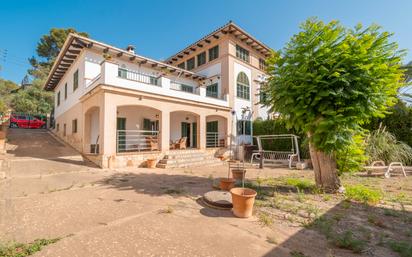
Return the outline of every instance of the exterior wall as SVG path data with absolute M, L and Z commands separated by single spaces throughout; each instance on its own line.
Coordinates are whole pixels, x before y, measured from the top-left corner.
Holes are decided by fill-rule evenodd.
M 93 49 L 84 48 L 80 54 L 54 90 L 56 95 L 60 91 L 60 103 L 58 107 L 56 98 L 55 114 L 56 122 L 60 128 L 58 132 L 54 128 L 54 133 L 83 153 L 89 152 L 89 144 L 94 144 L 99 136 L 100 155 L 89 157 L 102 166 L 106 168 L 116 155 L 115 139 L 116 135 L 116 117 L 124 116 L 128 118 L 126 125 L 128 130 L 143 129 L 143 119 L 157 114 L 162 131 L 169 131 L 162 135 L 161 143 L 162 153 L 169 149 L 169 140 L 175 140 L 181 137 L 180 122 L 198 122 L 198 144 L 201 149 L 205 147 L 206 121 L 219 120 L 219 137 L 226 137 L 232 133 L 232 126 L 236 126 L 235 121 L 230 113 L 230 108 L 236 112 L 236 118 L 240 120 L 242 107 L 250 107 L 253 111 L 253 119 L 259 118 L 268 119 L 268 110 L 259 105 L 259 92 L 261 77 L 265 75 L 264 71 L 259 69 L 259 59 L 265 57 L 233 35 L 228 34 L 212 40 L 209 44 L 205 43 L 204 47 L 187 55 L 172 64 L 176 65 L 195 56 L 196 67 L 193 71 L 208 78 L 201 82 L 178 75 L 169 74 L 157 69 L 131 62 L 127 57 L 121 57 L 113 56 L 112 61 L 105 61 L 101 52 Z M 157 77 L 160 82 L 158 86 L 119 77 L 118 72 L 119 67 L 129 71 Z M 236 95 L 237 88 L 236 82 L 239 72 L 244 72 L 248 77 L 250 85 L 250 100 L 239 99 Z M 210 97 L 206 97 L 206 87 L 218 82 L 218 92 L 225 100 Z M 250 57 L 250 62 L 242 61 L 236 57 L 236 44 L 248 50 Z M 195 90 L 195 94 L 171 89 L 171 84 L 175 82 L 192 86 Z M 219 58 L 209 61 L 208 50 L 219 44 Z M 206 63 L 197 67 L 197 54 L 206 51 Z M 78 86 L 77 90 L 73 92 L 73 74 L 77 69 L 79 73 Z M 78 129 L 77 133 L 72 133 L 72 123 L 73 119 L 77 119 Z M 67 82 L 68 88 L 68 97 L 64 99 L 64 86 Z M 66 136 L 63 136 L 63 129 L 66 123 Z M 124 108 L 127 106 L 139 106 L 139 108 Z M 192 114 L 180 112 L 189 109 Z M 94 112 L 86 113 L 93 108 L 97 108 Z
M 69 144 L 79 151 L 83 152 L 83 129 L 82 131 L 83 126 L 82 103 L 77 103 L 69 109 L 63 113 L 56 117 L 55 124 L 56 124 L 55 129 L 51 131 L 61 139 Z M 72 121 L 77 119 L 77 132 L 73 133 Z M 66 124 L 66 134 L 64 137 L 64 124 Z M 59 131 L 57 131 L 57 124 L 59 124 Z
M 100 158 L 97 162 L 103 167 L 115 167 L 116 160 L 120 160 L 119 157 L 125 154 L 116 154 L 116 117 L 125 115 L 130 120 L 128 129 L 132 129 L 145 115 L 153 115 L 153 112 L 148 113 L 148 109 L 154 110 L 150 108 L 155 105 L 159 112 L 160 128 L 160 148 L 163 153 L 169 150 L 169 144 L 171 137 L 171 131 L 177 131 L 180 135 L 180 129 L 172 126 L 179 124 L 182 119 L 186 121 L 187 112 L 181 112 L 190 108 L 193 117 L 197 114 L 198 132 L 198 145 L 200 149 L 205 149 L 206 145 L 206 117 L 216 115 L 230 120 L 230 108 L 217 108 L 213 106 L 201 106 L 198 104 L 187 102 L 177 102 L 172 99 L 160 99 L 150 94 L 143 95 L 133 90 L 127 90 L 109 86 L 100 86 L 90 94 L 82 98 L 83 110 L 87 111 L 94 107 L 98 106 L 100 110 L 99 115 L 99 133 L 101 140 L 99 140 L 100 150 Z M 229 135 L 230 125 L 226 125 L 226 135 Z M 84 131 L 90 131 L 90 129 L 85 128 Z M 180 113 L 184 114 L 179 116 Z

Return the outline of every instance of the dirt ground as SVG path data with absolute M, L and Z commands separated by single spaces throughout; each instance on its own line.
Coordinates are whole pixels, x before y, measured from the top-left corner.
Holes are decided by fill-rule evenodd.
M 283 184 L 285 177 L 313 180 L 312 170 L 296 171 L 285 169 L 249 169 L 246 174 L 250 186 L 255 188 L 258 192 L 254 217 L 247 219 L 234 218 L 230 211 L 212 209 L 204 205 L 200 199 L 205 192 L 209 191 L 217 178 L 227 176 L 227 166 L 187 168 L 183 169 L 143 169 L 103 170 L 95 167 L 71 148 L 58 141 L 43 130 L 12 129 L 9 137 L 8 154 L 2 165 L 7 178 L 0 181 L 0 241 L 4 244 L 12 241 L 26 243 L 42 238 L 48 239 L 61 238 L 58 242 L 49 245 L 33 256 L 239 256 L 360 256 L 399 256 L 394 251 L 382 245 L 388 237 L 410 242 L 412 234 L 407 234 L 411 226 L 409 200 L 412 194 L 412 177 L 384 179 L 380 178 L 345 178 L 343 182 L 348 184 L 364 183 L 390 191 L 388 195 L 379 205 L 370 207 L 357 203 L 344 201 L 344 197 L 339 195 L 328 195 L 312 191 L 296 191 L 295 187 Z M 365 224 L 371 243 L 359 253 L 340 248 L 330 240 L 323 229 L 324 225 L 321 221 L 340 218 L 331 228 L 338 231 L 349 228 L 358 229 Z M 392 216 L 383 214 L 386 207 L 393 210 Z M 375 224 L 367 214 L 373 212 L 377 220 Z M 384 216 L 383 226 L 378 226 Z M 379 232 L 383 238 L 378 238 Z

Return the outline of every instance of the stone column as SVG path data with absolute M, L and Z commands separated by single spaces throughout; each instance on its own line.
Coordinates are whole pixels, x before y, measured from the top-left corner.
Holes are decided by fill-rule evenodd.
M 161 116 L 160 127 L 160 147 L 162 152 L 167 151 L 169 150 L 170 142 L 170 111 L 168 110 L 162 110 Z
M 199 115 L 199 120 L 198 124 L 199 128 L 199 148 L 202 149 L 206 149 L 206 115 L 202 114 Z
M 110 157 L 113 159 L 116 154 L 116 143 L 117 137 L 116 133 L 117 119 L 117 108 L 116 104 L 112 102 L 110 98 L 110 94 L 103 92 L 101 99 L 101 106 L 99 114 L 99 135 L 100 153 L 103 158 L 102 165 L 105 167 L 111 166 L 109 164 Z

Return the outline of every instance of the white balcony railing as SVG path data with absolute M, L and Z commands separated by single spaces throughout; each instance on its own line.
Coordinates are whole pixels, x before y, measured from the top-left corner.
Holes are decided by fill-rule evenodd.
M 171 82 L 170 85 L 170 89 L 171 89 L 184 92 L 195 94 L 199 95 L 199 91 L 194 87 L 189 85 L 186 85 L 181 83 Z
M 225 145 L 225 139 L 223 134 L 218 132 L 207 132 L 206 135 L 206 147 L 210 148 L 217 147 L 224 147 Z
M 117 130 L 116 142 L 117 142 L 117 153 L 126 152 L 155 151 L 160 150 L 159 145 L 159 131 L 141 130 Z
M 153 76 L 137 72 L 128 70 L 123 68 L 119 68 L 118 71 L 118 77 L 135 81 L 158 86 L 159 84 L 159 82 L 158 78 Z
M 88 90 L 90 90 L 95 83 L 142 91 L 151 94 L 162 95 L 172 97 L 180 98 L 188 100 L 227 107 L 229 107 L 229 104 L 227 94 L 208 94 L 205 87 L 199 87 L 194 80 L 192 84 L 188 79 L 165 76 L 156 71 L 148 69 L 143 69 L 135 70 L 123 68 L 116 63 L 108 61 L 104 61 L 102 64 L 101 75 L 97 82 L 91 83 L 89 82 Z

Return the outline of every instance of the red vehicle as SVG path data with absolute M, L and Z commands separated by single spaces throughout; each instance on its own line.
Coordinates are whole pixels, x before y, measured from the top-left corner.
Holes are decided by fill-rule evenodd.
M 10 127 L 18 128 L 22 128 L 37 129 L 43 127 L 45 124 L 45 122 L 32 116 L 28 115 L 11 115 L 10 122 Z

